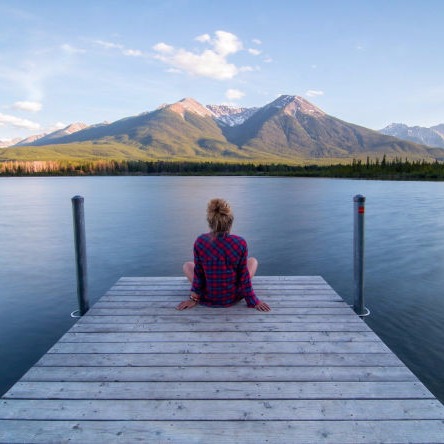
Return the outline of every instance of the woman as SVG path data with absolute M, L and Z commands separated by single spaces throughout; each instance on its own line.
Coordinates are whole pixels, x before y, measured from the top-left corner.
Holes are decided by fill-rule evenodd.
M 245 298 L 247 305 L 261 311 L 270 311 L 270 306 L 257 298 L 252 287 L 251 281 L 257 269 L 258 263 L 255 258 L 248 258 L 248 250 L 246 241 L 241 237 L 230 234 L 231 229 L 234 218 L 230 205 L 224 199 L 213 199 L 208 203 L 207 212 L 207 220 L 211 231 L 198 237 L 194 244 L 194 262 L 186 262 L 183 267 L 184 273 L 192 284 L 189 300 L 181 302 L 176 308 L 180 310 L 192 308 L 199 304 L 216 307 L 226 307 L 232 305 Z

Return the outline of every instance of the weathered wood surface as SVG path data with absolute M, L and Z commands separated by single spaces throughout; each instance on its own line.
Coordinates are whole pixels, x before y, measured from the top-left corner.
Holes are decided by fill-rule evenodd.
M 258 295 L 272 306 L 272 313 L 263 313 L 247 308 L 243 303 L 226 309 L 199 307 L 183 312 L 175 311 L 174 306 L 188 294 L 188 284 L 184 278 L 123 278 L 81 319 L 3 396 L 0 408 L 0 442 L 141 442 L 305 443 L 444 442 L 444 407 L 349 307 L 321 277 L 281 276 L 254 278 L 254 285 Z

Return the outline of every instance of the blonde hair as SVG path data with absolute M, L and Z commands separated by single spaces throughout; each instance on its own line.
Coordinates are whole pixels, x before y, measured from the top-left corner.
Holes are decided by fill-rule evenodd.
M 223 199 L 216 198 L 209 201 L 207 208 L 207 219 L 209 226 L 211 230 L 214 234 L 228 234 L 230 231 L 233 223 L 234 217 L 230 206 L 228 202 Z

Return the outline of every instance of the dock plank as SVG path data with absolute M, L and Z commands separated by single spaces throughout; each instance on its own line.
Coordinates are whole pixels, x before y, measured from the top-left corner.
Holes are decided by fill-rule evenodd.
M 258 296 L 272 306 L 272 312 L 261 313 L 241 303 L 233 307 L 218 309 L 201 306 L 185 312 L 174 310 L 177 303 L 188 296 L 189 285 L 183 277 L 122 277 L 3 397 L 0 406 L 0 442 L 132 442 L 303 443 L 444 442 L 444 407 L 320 276 L 256 276 L 253 282 Z

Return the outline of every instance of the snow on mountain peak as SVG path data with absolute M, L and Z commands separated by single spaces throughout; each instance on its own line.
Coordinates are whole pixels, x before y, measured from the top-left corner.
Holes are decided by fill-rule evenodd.
M 230 127 L 239 125 L 243 123 L 256 112 L 259 108 L 249 108 L 237 107 L 226 105 L 207 105 L 207 107 L 213 114 L 218 123 L 222 124 Z

